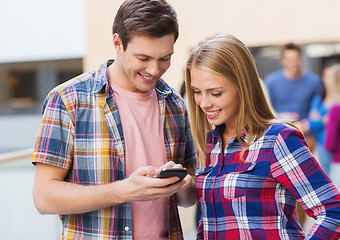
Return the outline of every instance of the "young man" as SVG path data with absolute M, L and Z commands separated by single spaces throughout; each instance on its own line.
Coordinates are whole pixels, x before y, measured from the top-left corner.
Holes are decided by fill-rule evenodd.
M 113 43 L 117 53 L 116 59 L 107 61 L 95 71 L 81 75 L 57 87 L 51 91 L 45 101 L 43 117 L 32 160 L 36 167 L 34 186 L 34 202 L 41 214 L 60 214 L 63 226 L 63 239 L 183 239 L 177 208 L 177 204 L 188 206 L 195 202 L 193 177 L 189 174 L 179 183 L 177 177 L 162 179 L 154 177 L 163 167 L 186 167 L 189 173 L 193 173 L 196 154 L 183 99 L 160 78 L 169 67 L 174 45 L 178 35 L 178 26 L 175 11 L 163 0 L 126 0 L 118 11 L 113 24 Z
M 307 118 L 311 102 L 314 96 L 318 94 L 322 89 L 322 85 L 320 77 L 309 71 L 302 70 L 301 47 L 293 43 L 289 43 L 284 45 L 283 46 L 281 52 L 281 62 L 283 69 L 278 70 L 268 75 L 265 79 L 266 84 L 269 92 L 270 100 L 274 108 L 278 118 L 294 122 Z

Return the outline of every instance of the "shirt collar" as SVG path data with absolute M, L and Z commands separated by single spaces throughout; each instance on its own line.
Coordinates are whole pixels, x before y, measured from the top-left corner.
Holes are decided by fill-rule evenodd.
M 216 125 L 215 130 L 214 128 L 211 132 L 211 135 L 212 137 L 222 139 L 222 135 L 225 127 L 225 124 L 222 124 L 217 126 Z M 246 141 L 246 133 L 244 129 L 243 129 L 240 134 L 240 138 L 242 141 Z M 234 139 L 237 141 L 237 138 Z
M 108 60 L 102 64 L 95 72 L 93 83 L 92 93 L 98 93 L 105 85 L 106 87 L 107 90 L 109 85 L 108 83 L 109 75 L 108 70 L 108 66 L 110 66 L 113 62 L 115 60 Z
M 109 82 L 109 78 L 108 67 L 112 64 L 114 60 L 110 59 L 105 62 L 96 70 L 93 84 L 92 93 L 96 93 L 100 91 L 105 85 L 106 87 L 106 93 L 108 93 Z M 167 95 L 174 93 L 173 92 L 173 91 L 169 85 L 161 79 L 160 78 L 155 87 L 156 90 L 163 100 Z

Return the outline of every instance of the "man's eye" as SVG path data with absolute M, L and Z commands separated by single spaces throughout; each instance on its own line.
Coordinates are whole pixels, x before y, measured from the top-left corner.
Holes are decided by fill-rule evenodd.
M 139 58 L 139 60 L 144 61 L 148 61 L 150 59 L 148 58 Z
M 164 62 L 169 60 L 171 58 L 161 58 L 160 61 L 164 61 Z

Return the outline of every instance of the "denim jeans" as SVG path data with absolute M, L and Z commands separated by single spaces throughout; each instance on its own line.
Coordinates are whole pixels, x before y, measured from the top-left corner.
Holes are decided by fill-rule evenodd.
M 332 154 L 327 150 L 325 148 L 322 144 L 316 143 L 316 150 L 318 158 L 317 158 L 319 163 L 321 167 L 328 176 L 330 172 L 330 166 L 332 158 Z
M 332 163 L 330 166 L 330 177 L 332 181 L 338 190 L 339 192 L 340 190 L 340 163 Z

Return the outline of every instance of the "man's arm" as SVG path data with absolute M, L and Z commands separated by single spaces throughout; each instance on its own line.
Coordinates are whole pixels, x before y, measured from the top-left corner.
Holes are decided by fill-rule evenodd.
M 64 181 L 67 174 L 68 170 L 50 165 L 41 163 L 36 163 L 35 175 L 33 192 L 34 202 L 38 211 L 42 214 L 71 214 L 82 213 L 100 209 L 114 205 L 132 201 L 146 201 L 163 197 L 169 197 L 182 188 L 185 183 L 184 181 L 176 183 L 178 179 L 177 177 L 162 179 L 150 177 L 158 173 L 156 169 L 152 167 L 144 167 L 138 169 L 126 179 L 108 184 L 98 185 L 81 185 Z

